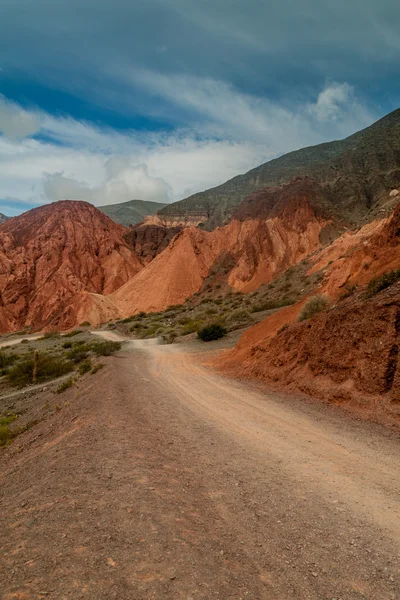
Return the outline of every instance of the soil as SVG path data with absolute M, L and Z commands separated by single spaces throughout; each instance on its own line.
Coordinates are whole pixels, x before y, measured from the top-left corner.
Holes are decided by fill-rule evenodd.
M 373 424 L 355 421 L 336 409 L 273 393 L 220 376 L 203 365 L 208 353 L 199 352 L 200 342 L 161 346 L 153 340 L 128 342 L 118 355 L 104 359 L 105 367 L 94 376 L 88 374 L 62 396 L 62 408 L 12 442 L 1 454 L 1 515 L 0 532 L 3 556 L 0 566 L 1 597 L 5 600 L 17 599 L 160 600 L 196 599 L 335 600 L 394 600 L 400 597 L 400 489 L 399 438 L 396 433 Z M 111 339 L 120 337 L 112 332 L 102 333 Z

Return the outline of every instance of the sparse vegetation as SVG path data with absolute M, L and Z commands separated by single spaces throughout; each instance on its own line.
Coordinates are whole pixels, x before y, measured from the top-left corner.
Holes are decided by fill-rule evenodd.
M 354 294 L 357 290 L 357 285 L 346 285 L 344 290 L 340 296 L 339 300 L 343 300 L 349 297 Z
M 35 354 L 29 358 L 21 360 L 12 367 L 7 374 L 6 377 L 10 385 L 17 387 L 23 387 L 30 384 L 36 383 L 40 383 L 44 381 L 59 377 L 72 371 L 74 367 L 72 362 L 56 356 L 35 352 Z
M 60 335 L 60 333 L 55 331 L 48 331 L 47 333 L 46 331 L 41 339 L 45 340 L 48 339 L 54 339 L 59 337 Z
M 91 370 L 91 374 L 93 375 L 95 374 L 104 367 L 104 364 L 102 363 L 97 363 L 96 366 L 95 364 Z
M 70 338 L 80 334 L 84 332 L 83 331 L 78 329 L 76 329 L 64 335 L 63 337 Z M 83 324 L 80 325 L 83 326 Z
M 88 358 L 88 352 L 83 350 L 82 348 L 78 346 L 79 347 L 72 348 L 66 355 L 68 359 L 72 361 L 76 364 L 80 363 Z
M 208 325 L 207 325 L 198 330 L 197 335 L 202 341 L 207 342 L 219 339 L 226 335 L 227 331 L 221 324 L 217 323 L 213 323 Z
M 82 376 L 92 370 L 92 363 L 89 357 L 87 359 L 80 363 L 78 367 L 79 374 Z
M 16 361 L 17 357 L 16 355 L 7 353 L 8 352 L 2 351 L 0 349 L 0 369 L 2 369 L 11 365 Z
M 95 342 L 91 347 L 93 352 L 98 355 L 107 356 L 111 355 L 116 352 L 120 350 L 122 345 L 120 342 L 108 341 L 104 341 L 100 342 Z
M 89 323 L 91 322 L 85 321 L 81 323 L 80 322 L 80 327 L 88 327 L 92 324 Z
M 14 434 L 9 426 L 13 421 L 17 419 L 18 415 L 13 414 L 9 415 L 0 417 L 0 446 L 3 446 L 10 442 L 14 436 Z
M 252 312 L 259 312 L 263 311 L 272 310 L 288 306 L 294 303 L 294 300 L 289 298 L 285 298 L 281 300 L 267 300 L 259 304 L 252 305 Z
M 63 393 L 65 391 L 70 388 L 74 385 L 74 381 L 72 377 L 70 377 L 59 385 L 56 389 L 56 393 L 59 394 Z
M 400 279 L 400 269 L 396 269 L 398 270 L 393 270 L 371 280 L 368 284 L 366 290 L 366 295 L 368 299 L 373 296 L 394 284 Z
M 327 298 L 321 295 L 317 295 L 312 297 L 306 302 L 301 311 L 298 317 L 298 321 L 303 321 L 310 318 L 315 315 L 323 311 L 328 308 L 329 304 Z

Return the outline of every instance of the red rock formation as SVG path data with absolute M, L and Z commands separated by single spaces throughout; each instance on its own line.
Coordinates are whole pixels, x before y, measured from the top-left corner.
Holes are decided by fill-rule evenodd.
M 116 224 L 90 204 L 83 202 L 63 201 L 41 207 L 7 221 L 0 229 L 0 331 L 5 332 L 31 325 L 35 328 L 51 327 L 64 328 L 63 313 L 78 293 L 110 294 L 141 270 L 142 264 L 123 238 L 127 231 L 124 227 Z M 78 313 L 78 306 L 73 308 Z
M 153 223 L 154 219 L 146 219 L 145 222 L 130 228 L 128 233 L 126 234 L 125 239 L 129 245 L 134 251 L 136 256 L 140 259 L 143 264 L 147 264 L 164 250 L 165 250 L 176 234 L 180 232 L 183 227 L 167 227 L 155 222 Z
M 318 188 L 309 180 L 302 182 L 297 180 L 290 185 L 263 191 L 263 199 L 258 194 L 255 214 L 245 207 L 230 223 L 211 232 L 193 228 L 186 228 L 174 238 L 167 248 L 152 261 L 136 276 L 111 296 L 111 300 L 119 307 L 123 315 L 128 316 L 139 311 L 160 311 L 172 304 L 178 304 L 199 290 L 214 264 L 217 264 L 223 254 L 230 253 L 233 266 L 226 276 L 228 284 L 235 290 L 249 292 L 270 281 L 278 274 L 300 261 L 320 247 L 320 235 L 328 221 L 312 206 Z M 274 196 L 273 211 L 268 209 L 270 195 Z M 266 210 L 262 209 L 262 202 L 266 203 Z M 262 218 L 256 216 L 261 212 Z
M 297 324 L 297 317 L 304 301 L 278 312 L 246 331 L 234 350 L 224 353 L 219 362 L 220 367 L 233 374 L 278 383 L 292 389 L 304 391 L 319 398 L 347 405 L 370 416 L 373 411 L 378 411 L 384 419 L 400 422 L 400 382 L 398 337 L 400 333 L 400 283 L 368 299 L 362 287 L 375 277 L 387 271 L 400 268 L 400 204 L 390 218 L 371 223 L 355 233 L 347 233 L 314 256 L 313 272 L 326 267 L 325 277 L 320 291 L 335 300 L 343 290 L 345 284 L 358 284 L 360 292 L 308 320 Z

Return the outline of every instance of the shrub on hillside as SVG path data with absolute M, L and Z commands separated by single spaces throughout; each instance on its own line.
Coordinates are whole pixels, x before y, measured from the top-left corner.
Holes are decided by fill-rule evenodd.
M 0 350 L 0 369 L 4 368 L 11 365 L 16 361 L 17 357 L 17 356 L 13 354 L 9 354 L 5 352 Z
M 82 376 L 87 373 L 92 369 L 92 363 L 90 359 L 90 357 L 79 364 L 78 370 L 80 375 Z
M 108 356 L 113 354 L 121 349 L 121 343 L 113 341 L 104 341 L 100 342 L 93 343 L 91 347 L 93 352 L 98 355 Z
M 60 332 L 54 331 L 46 331 L 41 339 L 52 339 L 57 338 L 60 336 Z
M 72 371 L 74 367 L 72 362 L 54 356 L 37 353 L 37 354 L 14 365 L 8 372 L 6 377 L 12 386 L 22 387 L 29 384 L 38 383 L 64 375 Z
M 301 311 L 298 317 L 298 321 L 303 321 L 325 310 L 329 305 L 327 298 L 321 295 L 317 295 L 312 297 L 306 302 Z
M 226 335 L 227 331 L 221 324 L 217 323 L 214 323 L 207 325 L 198 330 L 197 334 L 200 339 L 205 342 L 216 340 L 221 338 Z
M 78 348 L 73 348 L 66 354 L 67 358 L 77 364 L 88 358 L 88 353 L 81 348 L 82 347 L 76 347 Z
M 285 307 L 290 305 L 294 303 L 293 299 L 288 298 L 284 298 L 280 300 L 266 300 L 258 304 L 253 305 L 251 308 L 252 312 L 259 312 L 263 311 L 276 309 Z
M 64 337 L 69 338 L 73 337 L 81 333 L 83 333 L 83 331 L 78 329 L 76 329 L 66 334 L 64 334 Z
M 366 296 L 369 298 L 392 285 L 400 279 L 400 269 L 396 269 L 398 270 L 393 270 L 371 280 L 368 284 L 366 290 Z
M 73 386 L 74 382 L 71 376 L 70 378 L 69 378 L 58 386 L 55 393 L 60 394 L 62 393 Z

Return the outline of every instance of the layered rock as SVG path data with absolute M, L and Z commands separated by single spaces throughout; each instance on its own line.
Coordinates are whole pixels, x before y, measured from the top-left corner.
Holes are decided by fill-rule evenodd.
M 313 198 L 317 188 L 313 182 L 307 180 L 301 184 L 297 182 L 264 193 L 264 203 L 268 206 L 270 195 L 274 196 L 275 202 L 273 211 L 258 207 L 257 211 L 240 213 L 227 225 L 210 232 L 194 228 L 186 228 L 176 235 L 167 248 L 152 261 L 136 276 L 110 297 L 126 316 L 141 311 L 160 311 L 173 304 L 181 303 L 201 288 L 206 277 L 223 256 L 230 255 L 231 266 L 225 276 L 228 284 L 237 291 L 248 292 L 272 280 L 275 276 L 303 259 L 320 246 L 320 236 L 328 221 L 313 209 Z M 259 211 L 263 218 L 256 217 Z
M 49 327 L 64 328 L 63 314 L 66 308 L 80 292 L 99 294 L 110 294 L 139 272 L 142 268 L 142 264 L 124 239 L 127 229 L 116 224 L 90 204 L 83 202 L 63 201 L 41 207 L 7 221 L 0 229 L 0 331 L 4 332 L 30 326 L 37 328 Z
M 297 318 L 305 300 L 278 312 L 245 332 L 235 349 L 224 354 L 219 363 L 223 369 L 234 374 L 280 384 L 330 401 L 347 404 L 354 409 L 366 411 L 370 415 L 372 411 L 380 411 L 383 418 L 400 421 L 400 382 L 398 337 L 400 333 L 400 283 L 396 284 L 372 297 L 367 297 L 364 291 L 365 285 L 374 278 L 386 272 L 400 268 L 400 204 L 391 216 L 368 225 L 356 232 L 346 233 L 329 246 L 313 255 L 314 264 L 310 273 L 326 269 L 320 292 L 331 298 L 332 307 L 299 324 Z M 338 302 L 339 296 L 350 288 L 354 294 Z

